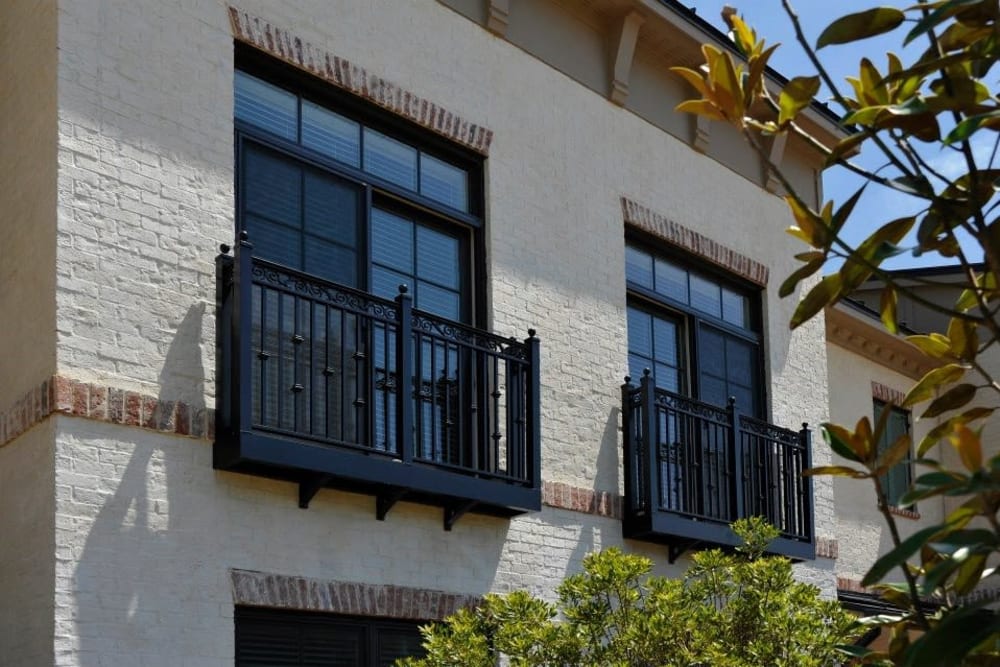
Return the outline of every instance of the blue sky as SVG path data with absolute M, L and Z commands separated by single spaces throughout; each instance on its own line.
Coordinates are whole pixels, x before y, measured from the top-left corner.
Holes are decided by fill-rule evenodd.
M 750 25 L 770 44 L 781 43 L 771 62 L 772 66 L 787 77 L 815 74 L 796 40 L 792 26 L 782 7 L 781 0 L 746 0 L 742 3 L 732 0 L 681 0 L 696 9 L 699 17 L 726 31 L 720 12 L 725 4 L 734 5 Z M 843 82 L 845 76 L 857 76 L 859 60 L 867 55 L 880 70 L 885 71 L 885 52 L 894 51 L 907 61 L 907 56 L 913 57 L 912 50 L 902 53 L 901 46 L 906 30 L 905 24 L 896 31 L 854 44 L 827 47 L 818 54 L 836 82 Z M 917 212 L 920 208 L 916 200 L 885 189 L 870 186 L 862 197 L 850 223 L 851 239 L 857 243 L 875 228 L 876 224 Z M 799 15 L 806 36 L 812 44 L 827 25 L 839 16 L 881 5 L 908 6 L 913 3 L 888 0 L 793 0 L 792 5 Z M 824 174 L 825 198 L 840 202 L 850 197 L 862 183 L 858 177 L 843 169 L 832 169 Z M 963 164 L 952 151 L 941 152 L 937 146 L 929 146 L 923 155 L 943 173 L 955 175 L 964 172 Z M 908 253 L 888 261 L 886 266 L 896 268 L 942 264 L 947 262 L 938 255 L 915 257 Z M 980 164 L 985 164 L 993 144 L 982 142 L 974 147 Z M 881 164 L 869 150 L 857 159 L 868 168 L 877 168 Z M 872 220 L 866 223 L 864 211 L 872 211 Z M 830 95 L 824 90 L 819 98 L 825 102 Z M 919 44 L 916 48 L 923 50 L 924 44 Z M 968 250 L 975 246 L 963 244 Z M 831 105 L 839 114 L 839 108 Z

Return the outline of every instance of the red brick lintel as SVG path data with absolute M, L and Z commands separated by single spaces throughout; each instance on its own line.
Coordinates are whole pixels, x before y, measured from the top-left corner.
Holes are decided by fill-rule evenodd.
M 646 207 L 623 196 L 621 200 L 625 224 L 631 225 L 727 270 L 761 287 L 767 287 L 769 271 L 767 266 L 721 244 L 695 231 L 685 227 Z
M 902 391 L 876 381 L 871 381 L 872 396 L 876 399 L 894 405 L 898 406 L 902 404 L 906 394 Z
M 463 608 L 473 608 L 481 602 L 480 596 L 458 594 L 386 584 L 373 584 L 331 581 L 234 569 L 230 571 L 234 604 L 239 605 L 266 607 L 412 620 L 440 620 Z
M 97 383 L 86 383 L 58 375 L 54 375 L 26 393 L 10 407 L 0 413 L 0 446 L 5 445 L 55 412 L 104 422 L 145 428 L 161 432 L 206 439 L 214 439 L 214 409 L 197 407 L 181 401 L 160 399 L 154 396 L 116 388 Z
M 343 58 L 334 55 L 305 41 L 300 37 L 233 6 L 228 6 L 228 12 L 234 38 L 314 75 L 337 87 L 360 97 L 483 155 L 488 155 L 493 133 L 487 128 L 470 122 L 435 103 L 373 74 Z

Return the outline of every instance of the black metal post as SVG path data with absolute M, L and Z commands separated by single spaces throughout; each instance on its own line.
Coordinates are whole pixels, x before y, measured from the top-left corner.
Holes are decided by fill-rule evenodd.
M 626 509 L 630 512 L 638 508 L 640 503 L 637 497 L 637 491 L 635 481 L 635 466 L 638 460 L 634 438 L 632 395 L 635 388 L 631 381 L 631 377 L 625 376 L 621 391 L 622 419 L 623 445 L 623 469 L 625 473 L 624 488 Z
M 646 464 L 642 470 L 645 480 L 648 507 L 648 511 L 652 512 L 660 508 L 662 492 L 659 485 L 658 418 L 656 407 L 654 382 L 649 368 L 645 368 L 640 383 L 643 411 L 642 437 L 646 458 Z
M 799 479 L 802 479 L 805 485 L 805 491 L 803 519 L 803 527 L 810 543 L 815 543 L 814 510 L 814 499 L 813 480 L 812 476 L 803 476 Z M 808 423 L 803 422 L 800 434 L 800 439 L 803 449 L 803 458 L 805 469 L 812 469 L 811 436 L 811 431 L 808 427 Z
M 249 432 L 252 428 L 252 328 L 252 271 L 253 245 L 249 240 L 247 232 L 243 229 L 234 250 L 233 290 L 234 295 L 231 336 L 234 342 L 235 362 L 233 366 L 233 425 L 238 432 Z
M 233 257 L 229 255 L 232 249 L 228 244 L 222 244 L 216 260 L 216 310 L 217 314 L 215 331 L 216 337 L 216 374 L 218 385 L 216 393 L 216 438 L 224 440 L 231 437 L 233 426 L 232 410 L 234 401 L 232 388 L 235 370 L 233 360 L 233 341 L 230 337 L 234 296 L 233 291 Z
M 414 384 L 420 381 L 416 370 L 413 365 L 412 316 L 412 298 L 406 285 L 399 285 L 399 294 L 395 299 L 397 306 L 396 357 L 396 398 L 397 402 L 396 419 L 396 435 L 401 459 L 407 463 L 412 461 L 415 449 L 414 420 L 414 398 L 419 387 Z
M 744 474 L 744 459 L 740 412 L 736 403 L 735 397 L 729 397 L 727 411 L 729 422 L 729 450 L 733 457 L 732 461 L 733 479 L 730 487 L 735 503 L 730 508 L 735 511 L 735 519 L 745 518 L 747 509 L 746 504 L 747 481 Z
M 528 357 L 527 398 L 526 415 L 527 419 L 525 443 L 529 450 L 526 454 L 526 462 L 530 462 L 528 471 L 528 478 L 533 489 L 541 489 L 541 458 L 540 375 L 540 342 L 534 329 L 528 329 L 529 337 L 524 341 L 528 347 Z

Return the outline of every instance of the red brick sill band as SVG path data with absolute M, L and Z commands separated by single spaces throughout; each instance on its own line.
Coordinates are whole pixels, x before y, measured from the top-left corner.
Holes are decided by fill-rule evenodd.
M 85 383 L 56 374 L 25 394 L 10 408 L 0 414 L 0 448 L 55 412 L 103 422 L 143 428 L 165 433 L 209 440 L 214 439 L 214 409 L 194 406 L 181 401 L 167 400 L 98 383 Z M 560 482 L 542 481 L 542 501 L 546 506 L 596 516 L 620 520 L 623 515 L 623 498 L 617 493 L 584 488 Z M 817 542 L 817 557 L 833 559 L 837 557 L 837 540 L 819 538 Z
M 140 427 L 160 432 L 214 440 L 214 410 L 180 401 L 161 399 L 154 396 L 116 388 L 98 383 L 86 383 L 55 374 L 25 394 L 8 409 L 0 413 L 0 448 L 55 412 L 109 423 Z

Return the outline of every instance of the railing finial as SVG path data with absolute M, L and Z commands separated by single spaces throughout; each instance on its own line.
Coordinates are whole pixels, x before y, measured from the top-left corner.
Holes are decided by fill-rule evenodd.
M 734 396 L 729 396 L 728 399 L 728 405 L 731 406 L 735 406 L 736 404 L 736 397 Z
M 529 328 L 528 331 L 529 338 L 533 338 L 535 337 L 537 332 L 534 328 Z
M 809 429 L 809 425 L 808 422 L 802 422 L 802 429 L 803 431 L 807 431 Z
M 245 242 L 249 240 L 249 235 L 247 230 L 246 229 L 242 229 L 239 234 L 239 240 Z
M 647 377 L 651 375 L 651 370 L 648 366 L 643 369 L 643 374 L 646 378 Z
M 399 294 L 405 294 L 409 291 L 408 286 L 404 283 L 400 283 L 398 287 Z
M 220 253 L 226 255 L 231 251 L 231 247 L 230 245 L 225 243 L 221 243 L 219 246 Z
M 632 379 L 629 375 L 625 375 L 627 376 L 624 376 L 624 384 L 629 385 L 631 385 L 631 381 Z

